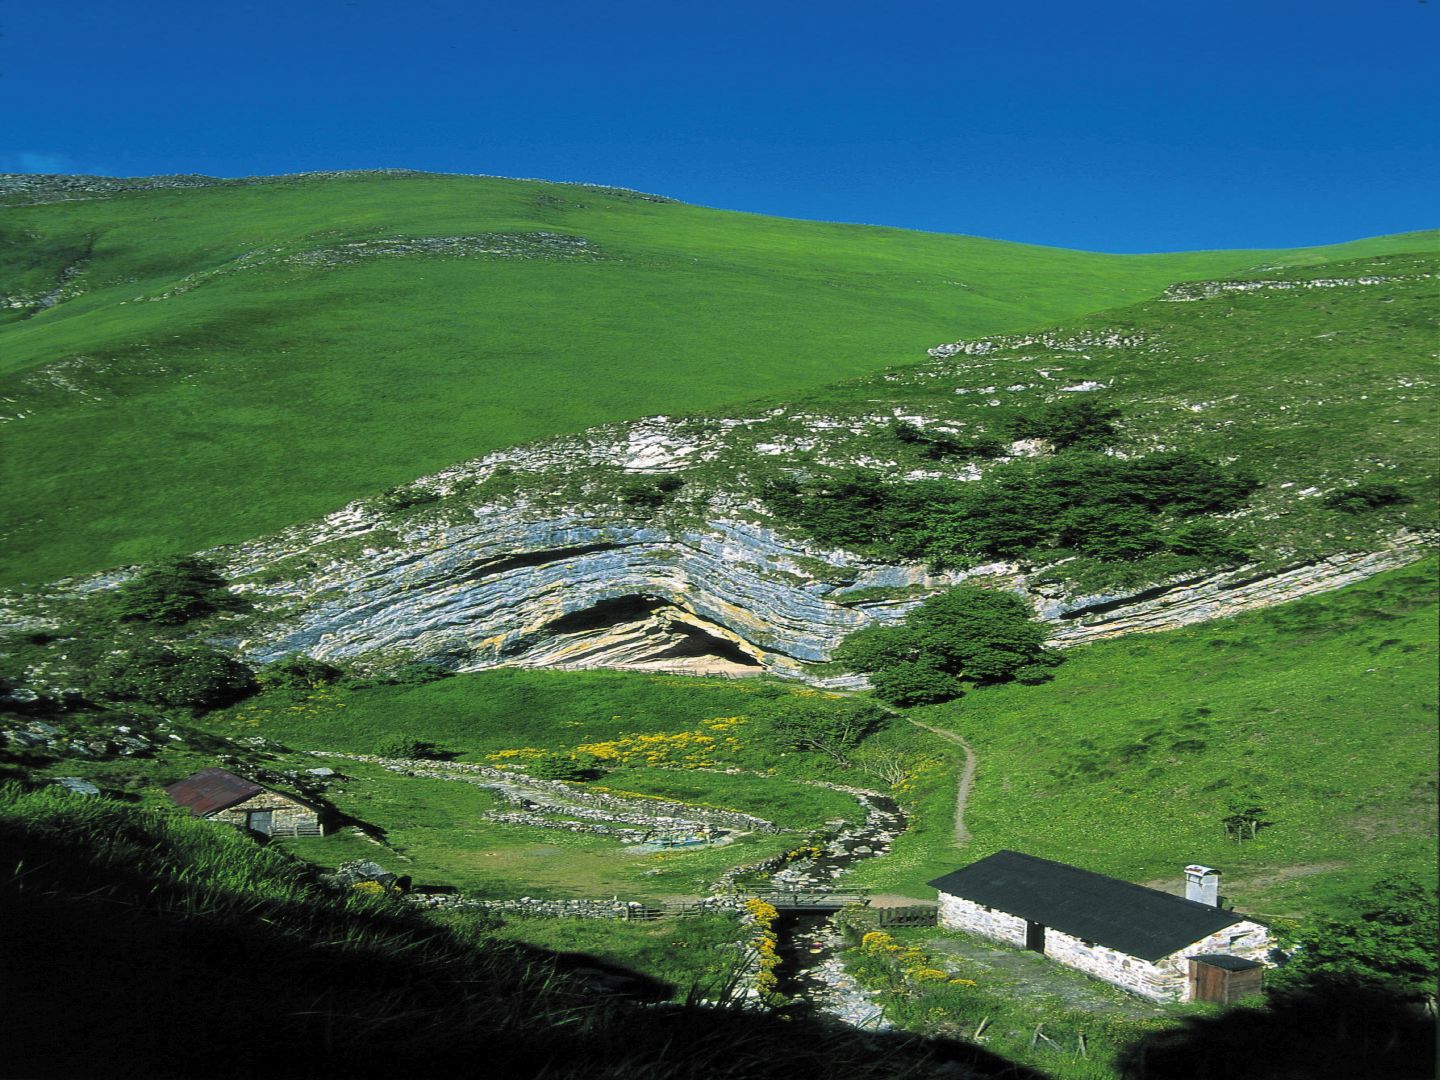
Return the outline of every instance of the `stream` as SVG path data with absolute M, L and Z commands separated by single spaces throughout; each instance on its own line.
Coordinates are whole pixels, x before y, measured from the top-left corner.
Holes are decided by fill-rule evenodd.
M 839 956 L 846 946 L 830 912 L 781 911 L 775 927 L 781 964 L 776 973 L 781 993 L 810 1002 L 817 1011 L 859 1028 L 876 1031 L 889 1029 L 875 993 L 860 986 L 844 969 Z M 905 829 L 905 819 L 894 799 L 860 789 L 845 789 L 867 809 L 864 823 L 845 827 L 823 846 L 821 855 L 788 865 L 771 876 L 770 887 L 776 891 L 825 891 L 862 860 L 886 854 L 894 838 Z

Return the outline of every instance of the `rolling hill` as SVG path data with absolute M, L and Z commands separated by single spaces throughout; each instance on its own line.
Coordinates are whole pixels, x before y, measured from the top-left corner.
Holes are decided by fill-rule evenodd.
M 1263 262 L 1299 265 L 1327 259 L 1435 249 L 1435 234 L 1412 234 L 1320 249 L 1111 256 L 880 228 L 819 224 L 708 210 L 641 193 L 594 186 L 392 172 L 218 180 L 183 176 L 124 181 L 94 177 L 0 177 L 0 462 L 7 494 L 0 583 L 32 583 L 258 535 L 503 445 L 651 413 L 711 408 L 762 395 L 787 394 L 919 358 L 937 341 L 1030 328 L 1158 295 L 1172 281 L 1229 275 Z

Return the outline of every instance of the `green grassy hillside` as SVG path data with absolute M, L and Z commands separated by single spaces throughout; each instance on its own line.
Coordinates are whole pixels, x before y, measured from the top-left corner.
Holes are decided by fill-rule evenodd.
M 985 687 L 952 704 L 917 710 L 915 717 L 963 734 L 980 757 L 975 786 L 965 817 L 974 839 L 960 851 L 940 832 L 902 842 L 895 860 L 871 871 L 895 886 L 920 881 L 1006 847 L 1161 887 L 1175 888 L 1183 865 L 1195 861 L 1223 869 L 1223 890 L 1241 909 L 1268 916 L 1311 917 L 1340 910 L 1366 885 L 1405 872 L 1433 879 L 1436 841 L 1436 567 L 1433 559 L 1327 595 L 1180 631 L 1103 643 L 1072 651 L 1047 685 Z M 1227 838 L 1222 821 L 1238 799 L 1264 809 L 1256 838 L 1239 844 Z
M 123 191 L 62 177 L 70 186 L 0 184 L 0 340 L 0 463 L 7 492 L 0 580 L 33 582 L 256 535 L 494 447 L 628 416 L 711 407 L 762 394 L 790 392 L 916 358 L 937 341 L 1036 326 L 1152 296 L 1169 282 L 1231 273 L 1276 255 L 1262 251 L 1115 257 L 887 229 L 791 221 L 708 210 L 612 189 L 428 174 L 348 174 Z M 1412 235 L 1284 254 L 1287 263 L 1435 247 L 1435 237 Z

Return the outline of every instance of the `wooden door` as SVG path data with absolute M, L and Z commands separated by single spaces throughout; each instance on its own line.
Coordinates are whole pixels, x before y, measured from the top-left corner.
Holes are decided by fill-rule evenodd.
M 1027 921 L 1026 932 L 1025 948 L 1043 954 L 1045 950 L 1045 926 L 1039 923 Z
M 1191 959 L 1189 965 L 1190 999 L 1194 1001 L 1223 1003 L 1227 1002 L 1227 977 L 1229 973 L 1222 969 Z

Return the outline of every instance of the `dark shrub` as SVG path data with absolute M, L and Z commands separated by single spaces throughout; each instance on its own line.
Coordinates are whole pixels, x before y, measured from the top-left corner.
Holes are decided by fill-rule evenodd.
M 255 690 L 254 674 L 249 667 L 218 651 L 200 646 L 178 647 L 151 645 L 106 658 L 96 667 L 92 690 L 102 698 L 137 701 L 157 707 L 184 707 L 207 709 L 228 705 Z
M 144 569 L 115 591 L 113 603 L 115 612 L 120 621 L 141 621 L 170 626 L 179 625 L 221 610 L 232 610 L 240 605 L 228 591 L 226 582 L 213 564 L 191 556 L 168 560 Z
M 408 735 L 397 734 L 386 737 L 376 744 L 375 752 L 378 757 L 427 760 L 439 760 L 449 756 L 434 743 L 420 740 Z
M 338 682 L 344 675 L 344 671 L 337 666 L 300 654 L 294 654 L 280 659 L 260 669 L 257 675 L 260 685 L 267 689 L 315 689 Z
M 594 779 L 602 773 L 599 760 L 592 754 L 580 752 L 574 753 L 551 752 L 525 763 L 524 772 L 541 779 L 579 781 Z
M 1323 503 L 1325 507 L 1347 513 L 1356 514 L 1368 512 L 1386 507 L 1411 503 L 1413 499 L 1404 493 L 1398 485 L 1392 482 L 1379 480 L 1366 480 L 1344 489 L 1333 491 L 1324 498 Z
M 621 501 L 628 506 L 653 509 L 662 506 L 670 497 L 684 486 L 684 479 L 673 474 L 656 477 L 633 478 L 621 484 L 620 493 Z
M 1122 415 L 1119 409 L 1088 397 L 1067 397 L 1044 406 L 1037 411 L 1012 418 L 1008 431 L 1015 439 L 1046 439 L 1057 450 L 1070 449 L 1103 449 L 1118 432 L 1114 422 Z

